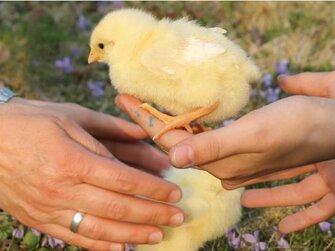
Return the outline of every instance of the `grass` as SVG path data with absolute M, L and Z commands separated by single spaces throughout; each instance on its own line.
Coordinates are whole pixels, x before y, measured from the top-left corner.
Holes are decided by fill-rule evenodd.
M 118 7 L 122 3 L 68 2 L 51 3 L 27 2 L 23 3 L 1 2 L 0 7 L 0 80 L 15 89 L 21 96 L 58 102 L 74 102 L 104 112 L 118 116 L 125 117 L 113 104 L 113 98 L 116 94 L 115 90 L 108 84 L 104 87 L 105 95 L 98 99 L 93 97 L 87 86 L 88 81 L 100 80 L 109 83 L 106 67 L 102 65 L 87 66 L 88 46 L 90 27 L 83 29 L 77 27 L 78 16 L 82 15 L 93 25 L 107 12 Z M 256 61 L 263 73 L 275 73 L 275 65 L 281 58 L 289 59 L 291 72 L 312 71 L 322 71 L 334 69 L 335 35 L 334 21 L 335 21 L 334 3 L 328 2 L 305 3 L 285 2 L 139 2 L 131 2 L 124 5 L 147 9 L 159 17 L 167 16 L 177 18 L 186 15 L 207 26 L 219 26 L 228 30 L 229 37 L 239 43 Z M 277 242 L 280 237 L 273 227 L 286 215 L 302 208 L 246 209 L 241 222 L 237 227 L 239 234 L 252 233 L 256 230 L 260 229 L 260 240 L 269 243 L 269 250 L 278 250 Z M 0 250 L 53 250 L 49 248 L 40 248 L 41 237 L 36 238 L 27 230 L 24 239 L 15 239 L 12 235 L 12 229 L 21 225 L 3 212 L 0 215 Z M 304 231 L 286 236 L 292 250 L 335 250 L 334 229 L 329 233 L 322 233 L 317 225 Z M 227 244 L 227 238 L 223 237 L 206 244 L 204 251 L 219 251 L 230 250 Z M 71 74 L 66 74 L 55 67 L 55 61 L 70 55 L 74 69 Z M 244 112 L 250 111 L 266 104 L 266 99 L 259 96 L 254 96 Z M 72 48 L 80 48 L 83 54 L 77 57 L 70 53 Z M 278 181 L 259 185 L 252 187 L 264 187 L 278 185 Z M 253 87 L 260 91 L 263 87 L 260 82 Z M 74 246 L 67 250 L 77 250 Z M 250 250 L 250 246 L 241 249 Z M 297 180 L 285 181 L 292 182 Z

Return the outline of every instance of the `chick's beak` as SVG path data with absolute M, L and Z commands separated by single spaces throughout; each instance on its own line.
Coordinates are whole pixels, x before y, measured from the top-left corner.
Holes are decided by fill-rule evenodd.
M 101 57 L 100 59 L 100 56 L 92 51 L 91 51 L 88 58 L 88 64 L 89 64 L 100 61 Z

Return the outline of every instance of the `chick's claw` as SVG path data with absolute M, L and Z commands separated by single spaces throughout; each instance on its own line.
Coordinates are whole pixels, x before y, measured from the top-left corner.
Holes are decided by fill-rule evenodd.
M 219 103 L 220 102 L 216 102 L 215 104 L 209 107 L 204 107 L 198 108 L 190 112 L 186 113 L 176 116 L 170 116 L 163 113 L 162 113 L 150 105 L 146 103 L 142 104 L 140 107 L 148 112 L 166 124 L 166 126 L 157 134 L 153 137 L 154 141 L 158 140 L 162 135 L 171 130 L 179 128 L 184 128 L 189 132 L 193 134 L 194 132 L 190 124 L 193 121 L 211 113 L 212 112 L 218 107 Z

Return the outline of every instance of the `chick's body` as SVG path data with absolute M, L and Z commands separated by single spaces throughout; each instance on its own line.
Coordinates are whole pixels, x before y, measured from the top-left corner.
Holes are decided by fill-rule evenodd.
M 104 49 L 104 55 L 101 60 L 109 64 L 112 83 L 120 93 L 125 93 L 135 96 L 143 101 L 155 103 L 173 115 L 179 115 L 200 107 L 208 107 L 219 101 L 219 107 L 213 112 L 197 120 L 197 122 L 217 122 L 234 115 L 246 104 L 249 96 L 249 82 L 256 80 L 259 74 L 257 68 L 240 47 L 235 44 L 223 35 L 224 30 L 219 28 L 206 28 L 184 18 L 174 21 L 167 19 L 157 20 L 152 16 L 139 10 L 131 9 L 125 9 L 110 13 L 102 19 L 93 32 L 91 39 L 91 48 L 99 53 L 99 48 L 95 49 L 99 41 L 113 41 L 113 46 Z
M 223 234 L 233 227 L 239 220 L 241 216 L 240 196 L 243 189 L 229 191 L 222 189 L 220 180 L 212 176 L 206 172 L 194 169 L 181 170 L 172 168 L 168 171 L 165 176 L 167 180 L 177 183 L 183 189 L 183 200 L 177 205 L 185 211 L 186 218 L 185 223 L 181 226 L 177 228 L 164 228 L 164 239 L 161 243 L 154 245 L 140 245 L 136 247 L 136 251 L 196 251 L 203 246 L 206 241 L 215 239 Z
M 167 19 L 158 20 L 152 16 L 139 10 L 129 9 L 124 9 L 110 13 L 104 17 L 93 31 L 90 42 L 91 50 L 89 62 L 98 61 L 106 62 L 109 66 L 112 83 L 120 93 L 130 94 L 144 101 L 155 103 L 173 115 L 179 115 L 200 107 L 208 107 L 218 103 L 215 110 L 196 120 L 198 122 L 218 122 L 237 113 L 248 102 L 249 92 L 249 82 L 257 79 L 259 74 L 258 69 L 241 48 L 224 36 L 224 30 L 219 28 L 205 28 L 185 19 L 181 19 L 174 21 Z M 178 228 L 164 228 L 164 239 L 159 245 L 140 245 L 136 247 L 136 251 L 196 251 L 207 241 L 220 236 L 230 229 L 240 218 L 241 214 L 240 198 L 241 190 L 227 191 L 222 188 L 220 180 L 203 171 L 192 169 L 182 170 L 172 169 L 166 173 L 165 178 L 179 185 L 183 191 L 183 199 L 178 205 L 186 212 L 186 223 Z

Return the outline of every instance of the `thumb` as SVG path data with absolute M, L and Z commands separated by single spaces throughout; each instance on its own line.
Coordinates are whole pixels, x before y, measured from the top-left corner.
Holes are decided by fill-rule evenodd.
M 252 144 L 257 141 L 257 124 L 250 121 L 250 115 L 249 118 L 243 117 L 228 126 L 218 129 L 201 133 L 185 139 L 174 146 L 172 148 L 169 153 L 170 160 L 175 167 L 189 167 L 195 165 L 200 165 L 204 164 L 237 154 L 246 153 L 257 147 Z M 242 145 L 241 142 L 245 142 Z
M 282 89 L 286 92 L 290 94 L 312 96 L 316 96 L 330 98 L 335 98 L 335 71 L 331 72 L 315 73 L 301 73 L 296 75 L 290 76 L 278 76 L 278 83 Z

